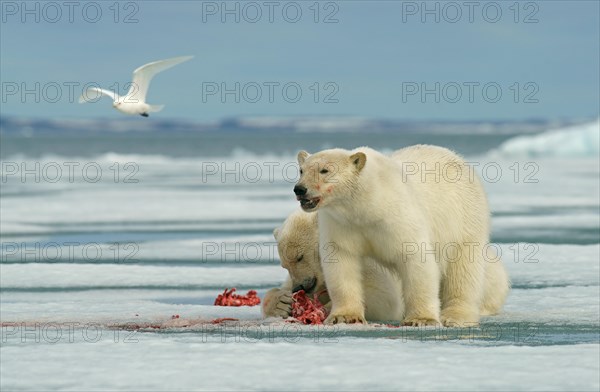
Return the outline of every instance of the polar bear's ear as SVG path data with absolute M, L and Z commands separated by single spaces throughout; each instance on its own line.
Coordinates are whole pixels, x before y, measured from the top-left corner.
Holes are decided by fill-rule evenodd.
M 358 171 L 360 172 L 365 165 L 367 159 L 366 155 L 362 152 L 358 152 L 350 156 L 350 159 L 353 165 L 355 165 Z
M 303 164 L 307 157 L 311 155 L 306 151 L 303 150 L 298 153 L 297 158 L 299 164 Z
M 280 230 L 279 228 L 275 228 L 273 231 L 273 235 L 276 240 L 278 240 L 279 234 L 280 234 Z

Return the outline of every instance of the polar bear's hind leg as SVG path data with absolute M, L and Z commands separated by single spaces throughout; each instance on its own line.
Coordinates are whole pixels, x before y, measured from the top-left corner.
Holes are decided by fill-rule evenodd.
M 460 251 L 457 255 L 455 260 L 448 261 L 446 269 L 446 273 L 443 279 L 440 292 L 442 302 L 441 321 L 443 325 L 451 327 L 468 327 L 477 325 L 479 322 L 480 308 L 484 290 L 484 262 L 481 250 L 481 246 L 477 246 L 473 249 L 468 245 L 460 247 Z M 475 242 L 465 243 L 466 244 L 472 244 Z
M 482 303 L 481 302 L 480 314 L 485 316 L 498 314 L 502 308 L 510 288 L 510 284 L 507 272 L 500 258 L 493 260 L 485 260 L 485 284 Z

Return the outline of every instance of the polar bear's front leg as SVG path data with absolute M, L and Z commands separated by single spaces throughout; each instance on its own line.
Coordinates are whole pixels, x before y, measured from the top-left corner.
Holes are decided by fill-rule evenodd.
M 321 262 L 325 278 L 328 293 L 331 300 L 331 312 L 325 321 L 325 324 L 349 323 L 366 323 L 363 299 L 362 267 L 360 258 L 351 254 L 348 251 L 337 249 L 330 257 L 322 257 Z
M 290 277 L 288 277 L 281 287 L 270 289 L 265 295 L 262 302 L 262 311 L 263 317 L 279 317 L 286 318 L 292 314 L 292 281 Z
M 400 266 L 405 304 L 405 314 L 404 325 L 414 326 L 439 325 L 440 303 L 439 297 L 440 279 L 440 270 L 434 255 L 425 251 L 425 242 L 420 247 L 419 251 L 415 253 L 404 254 Z

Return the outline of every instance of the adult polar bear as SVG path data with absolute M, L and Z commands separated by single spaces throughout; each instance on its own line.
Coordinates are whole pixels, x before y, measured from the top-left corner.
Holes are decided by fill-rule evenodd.
M 325 323 L 365 322 L 361 280 L 365 256 L 373 258 L 401 277 L 405 304 L 405 324 L 414 326 L 442 324 L 449 326 L 470 326 L 478 323 L 480 315 L 495 314 L 501 309 L 509 288 L 508 276 L 499 258 L 489 252 L 487 246 L 489 239 L 490 214 L 483 186 L 461 157 L 447 149 L 435 146 L 419 145 L 398 150 L 390 157 L 365 147 L 350 151 L 341 149 L 325 150 L 311 155 L 304 151 L 299 152 L 300 178 L 293 190 L 303 210 L 309 212 L 319 210 L 318 219 L 321 246 L 335 247 L 335 262 L 321 260 L 328 291 L 332 301 L 332 310 Z

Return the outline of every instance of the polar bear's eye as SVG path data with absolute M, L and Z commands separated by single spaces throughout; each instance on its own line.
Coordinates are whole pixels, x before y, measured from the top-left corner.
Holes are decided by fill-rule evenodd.
M 303 173 L 303 171 L 301 168 L 299 172 L 300 172 L 300 175 L 304 174 Z
M 297 257 L 296 261 L 299 262 L 303 260 L 304 255 L 299 255 L 301 256 Z
M 322 174 L 327 174 L 329 171 L 326 169 L 321 169 L 320 172 Z

